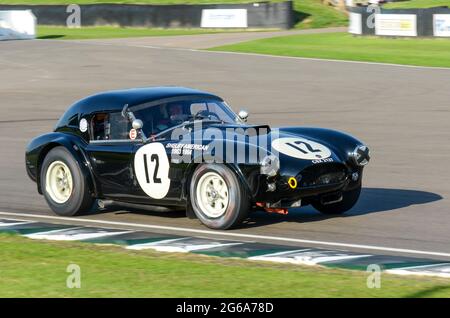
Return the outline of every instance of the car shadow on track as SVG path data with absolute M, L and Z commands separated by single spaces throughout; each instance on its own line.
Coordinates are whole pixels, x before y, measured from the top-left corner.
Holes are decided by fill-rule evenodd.
M 103 209 L 98 209 L 100 208 L 94 207 L 88 214 L 103 214 L 112 213 L 116 215 L 129 214 L 138 215 L 159 216 L 169 218 L 186 218 L 186 211 L 183 209 L 174 209 L 170 211 L 163 211 L 153 210 L 151 206 L 147 209 L 135 208 L 127 207 L 115 204 L 112 204 Z
M 374 213 L 385 212 L 414 205 L 426 204 L 440 200 L 444 197 L 438 194 L 430 192 L 414 190 L 379 188 L 363 188 L 359 201 L 351 210 L 342 215 L 334 216 L 321 214 L 313 208 L 309 206 L 290 210 L 287 216 L 262 212 L 253 213 L 250 217 L 242 226 L 243 228 L 256 227 L 271 224 L 285 222 L 301 222 L 301 223 L 318 221 L 331 218 L 342 217 L 349 217 Z
M 250 217 L 241 225 L 237 228 L 249 228 L 285 222 L 297 222 L 302 223 L 319 221 L 331 218 L 342 217 L 349 217 L 373 213 L 385 212 L 413 205 L 425 204 L 437 201 L 443 199 L 440 195 L 435 193 L 423 191 L 398 189 L 376 188 L 363 188 L 360 198 L 355 207 L 343 215 L 333 216 L 321 214 L 313 208 L 309 206 L 295 209 L 290 209 L 288 215 L 283 215 L 258 211 L 250 214 Z M 112 213 L 116 214 L 145 215 L 171 219 L 185 218 L 186 214 L 185 210 L 177 210 L 168 212 L 154 211 L 151 208 L 144 210 L 137 208 L 126 208 L 122 206 L 112 205 L 102 210 L 91 211 L 92 214 Z

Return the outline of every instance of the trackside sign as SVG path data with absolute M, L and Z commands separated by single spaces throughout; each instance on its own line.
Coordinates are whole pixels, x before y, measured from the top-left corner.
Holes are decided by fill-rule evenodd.
M 362 16 L 360 13 L 350 12 L 349 17 L 349 27 L 348 32 L 354 34 L 358 34 L 358 35 L 362 34 Z
M 201 28 L 248 28 L 247 17 L 247 9 L 202 9 Z
M 0 40 L 32 39 L 36 38 L 36 18 L 30 10 L 15 10 L 13 11 L 0 11 Z
M 450 37 L 450 14 L 434 14 L 433 16 L 434 36 L 443 37 Z
M 375 35 L 394 36 L 417 36 L 417 16 L 414 14 L 375 14 Z

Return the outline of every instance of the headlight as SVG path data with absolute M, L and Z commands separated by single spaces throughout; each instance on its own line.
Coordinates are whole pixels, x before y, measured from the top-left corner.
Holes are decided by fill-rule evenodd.
M 355 163 L 359 166 L 364 166 L 368 164 L 370 160 L 370 152 L 368 147 L 364 145 L 359 145 L 361 146 L 357 146 L 351 154 L 350 156 L 351 156 Z
M 265 157 L 264 157 L 260 164 L 261 165 L 260 169 L 260 173 L 264 175 L 271 176 L 275 176 L 278 172 L 280 167 L 280 163 L 279 158 L 273 155 L 269 155 Z

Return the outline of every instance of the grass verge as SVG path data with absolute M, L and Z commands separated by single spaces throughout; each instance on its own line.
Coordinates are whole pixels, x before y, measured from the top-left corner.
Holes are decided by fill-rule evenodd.
M 37 33 L 38 39 L 62 39 L 66 40 L 73 39 L 97 39 L 120 38 L 136 37 L 159 36 L 167 36 L 186 35 L 203 34 L 225 32 L 230 32 L 230 30 L 224 30 L 220 29 L 214 30 L 192 29 L 157 29 L 135 28 L 126 28 L 109 26 L 99 27 L 65 28 L 67 27 L 49 26 L 38 26 Z
M 321 0 L 294 0 L 295 20 L 295 27 L 303 29 L 310 28 L 316 28 L 338 26 L 343 26 L 347 24 L 347 18 L 346 14 L 331 7 L 322 4 Z M 24 4 L 28 5 L 47 4 L 89 4 L 100 3 L 139 4 L 158 4 L 162 5 L 173 4 L 215 4 L 219 3 L 223 4 L 242 3 L 255 2 L 250 0 L 0 0 L 0 4 Z M 273 2 L 278 2 L 282 0 L 277 0 Z
M 383 6 L 385 8 L 390 9 L 419 8 L 429 8 L 441 6 L 450 6 L 450 0 L 411 0 L 409 1 L 405 1 L 389 3 Z
M 296 35 L 258 40 L 213 48 L 210 50 L 255 53 L 274 55 L 342 60 L 377 62 L 422 66 L 445 67 L 450 67 L 450 39 L 423 39 L 401 38 L 396 39 L 372 37 L 359 37 L 344 33 L 328 33 L 322 34 Z
M 383 273 L 380 289 L 370 289 L 366 287 L 367 274 L 362 272 L 287 265 L 281 265 L 187 254 L 175 254 L 144 251 L 137 252 L 111 246 L 101 246 L 85 243 L 34 241 L 14 235 L 0 234 L 0 297 L 441 297 L 450 296 L 450 287 L 447 280 L 441 279 L 399 277 Z M 66 288 L 67 266 L 73 263 L 81 267 L 81 289 Z

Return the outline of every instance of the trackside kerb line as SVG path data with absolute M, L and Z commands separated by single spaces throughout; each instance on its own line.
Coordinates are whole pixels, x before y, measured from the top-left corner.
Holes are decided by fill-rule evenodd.
M 253 234 L 233 233 L 221 231 L 204 230 L 179 227 L 152 225 L 148 225 L 133 223 L 110 221 L 96 220 L 81 218 L 73 218 L 27 214 L 7 212 L 0 212 L 0 215 L 9 216 L 23 217 L 53 220 L 76 222 L 94 224 L 100 224 L 120 226 L 127 226 L 141 228 L 164 230 L 202 234 L 217 235 L 238 238 L 262 240 L 269 240 L 281 242 L 304 243 L 317 245 L 332 246 L 344 248 L 356 248 L 361 249 L 385 251 L 401 253 L 450 257 L 450 253 L 431 251 L 426 251 L 378 246 L 354 244 L 334 242 L 320 241 L 271 236 L 257 235 Z

